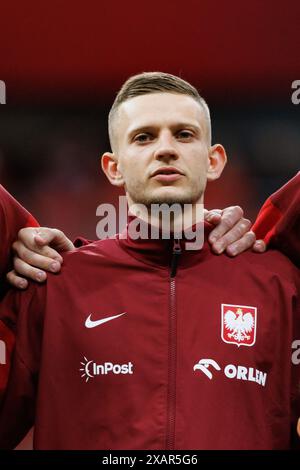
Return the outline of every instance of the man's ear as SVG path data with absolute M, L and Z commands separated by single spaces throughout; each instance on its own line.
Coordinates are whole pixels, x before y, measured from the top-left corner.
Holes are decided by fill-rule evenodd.
M 101 163 L 102 169 L 106 176 L 110 182 L 112 184 L 116 186 L 124 186 L 124 180 L 122 175 L 119 170 L 118 165 L 118 160 L 117 156 L 113 153 L 109 152 L 105 152 L 102 156 L 101 159 Z
M 221 144 L 215 144 L 210 148 L 209 153 L 208 160 L 209 158 L 209 164 L 207 172 L 207 181 L 211 181 L 215 180 L 219 178 L 225 166 L 227 161 L 227 157 L 226 152 L 224 148 Z

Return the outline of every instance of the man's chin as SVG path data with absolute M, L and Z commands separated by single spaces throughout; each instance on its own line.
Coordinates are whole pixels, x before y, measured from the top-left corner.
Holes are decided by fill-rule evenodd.
M 172 192 L 162 194 L 157 194 L 149 195 L 149 197 L 145 197 L 139 201 L 140 204 L 144 204 L 146 207 L 150 207 L 152 205 L 157 205 L 165 204 L 169 205 L 178 204 L 182 205 L 183 204 L 193 204 L 199 199 L 189 194 L 183 194 Z

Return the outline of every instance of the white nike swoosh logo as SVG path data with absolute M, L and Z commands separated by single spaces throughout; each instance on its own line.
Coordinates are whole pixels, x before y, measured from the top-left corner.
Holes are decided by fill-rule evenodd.
M 89 315 L 85 322 L 85 327 L 88 328 L 93 328 L 98 326 L 111 320 L 118 318 L 123 315 L 127 313 L 128 312 L 123 312 L 123 313 L 113 316 L 98 320 L 95 321 L 91 320 L 91 315 Z

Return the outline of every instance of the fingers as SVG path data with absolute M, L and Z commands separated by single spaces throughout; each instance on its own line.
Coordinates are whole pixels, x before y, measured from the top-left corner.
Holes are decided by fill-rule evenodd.
M 28 284 L 21 283 L 21 276 L 24 276 L 32 280 L 39 282 L 43 282 L 46 280 L 47 276 L 44 270 L 49 271 L 54 273 L 59 272 L 61 268 L 61 264 L 58 260 L 56 251 L 48 247 L 42 247 L 39 251 L 43 254 L 40 254 L 28 248 L 20 241 L 16 241 L 13 245 L 13 250 L 16 255 L 13 260 L 14 267 L 14 271 L 10 273 L 7 278 L 10 283 L 16 287 L 22 288 L 26 288 Z M 61 260 L 60 254 L 59 256 Z
M 297 432 L 300 438 L 300 418 L 298 419 L 297 428 Z
M 42 227 L 38 228 L 24 228 L 19 231 L 18 236 L 18 240 L 22 243 L 28 248 L 46 256 L 52 257 L 56 257 L 60 261 L 62 261 L 62 258 L 58 252 L 61 251 L 70 251 L 75 249 L 73 243 L 67 238 L 63 232 L 57 229 Z
M 256 237 L 253 231 L 248 231 L 237 241 L 229 245 L 226 249 L 226 253 L 231 256 L 235 256 L 253 247 L 254 244 L 256 240 Z
M 10 283 L 16 287 L 23 288 L 27 288 L 28 282 L 20 276 L 23 276 L 36 281 L 41 282 L 45 281 L 47 277 L 46 271 L 56 273 L 60 271 L 63 258 L 56 250 L 66 251 L 74 249 L 74 245 L 60 230 L 40 227 L 38 228 L 25 228 L 20 230 L 18 234 L 18 240 L 14 243 L 12 247 L 15 254 L 14 261 L 14 270 L 8 274 L 7 279 Z
M 216 225 L 220 223 L 222 215 L 222 210 L 218 209 L 212 209 L 214 210 L 204 212 L 204 219 L 208 222 L 214 225 Z
M 50 237 L 50 234 L 46 236 L 44 236 L 41 234 L 36 234 L 33 238 L 34 242 L 40 247 L 47 247 L 51 241 L 52 239 L 52 234 Z
M 215 209 L 204 213 L 205 220 L 216 226 L 209 235 L 209 241 L 212 245 L 212 250 L 219 255 L 225 251 L 229 256 L 235 256 L 250 248 L 257 253 L 262 253 L 266 251 L 266 243 L 262 240 L 256 240 L 255 234 L 249 230 L 251 226 L 251 222 L 243 217 L 243 210 L 238 206 L 232 206 L 223 210 Z
M 254 244 L 252 248 L 252 250 L 258 253 L 262 253 L 266 251 L 266 242 L 265 244 L 264 240 L 257 240 Z
M 16 272 L 16 271 L 13 270 L 6 274 L 6 276 L 7 280 L 10 284 L 19 289 L 26 289 L 28 286 L 28 281 L 25 279 L 21 277 L 20 278 Z
M 49 228 L 41 228 L 38 234 L 36 234 L 34 238 L 36 242 L 39 246 L 47 245 L 51 245 L 54 249 L 60 251 L 60 252 L 65 251 L 71 251 L 75 249 L 73 244 L 65 235 L 61 230 Z
M 15 256 L 14 261 L 14 269 L 17 275 L 25 277 L 38 282 L 42 282 L 46 280 L 47 276 L 45 272 L 28 264 L 21 259 Z
M 39 249 L 40 254 L 28 248 L 23 244 L 19 241 L 15 241 L 13 245 L 13 250 L 16 254 L 15 259 L 21 259 L 26 263 L 35 267 L 52 272 L 57 272 L 60 270 L 61 264 L 56 255 L 56 251 L 48 247 L 44 247 L 41 249 Z M 15 265 L 15 268 L 18 272 L 18 269 Z
M 18 246 L 14 242 L 13 249 L 16 251 L 21 244 L 30 250 L 38 253 L 44 256 L 55 259 L 62 263 L 62 258 L 60 254 L 54 249 L 49 246 L 52 240 L 56 235 L 52 229 L 44 228 L 22 228 L 18 233 Z
M 14 252 L 15 253 L 21 258 L 26 255 L 29 251 L 33 254 L 38 254 L 42 257 L 45 257 L 52 261 L 55 260 L 59 262 L 60 263 L 62 263 L 63 259 L 59 253 L 55 250 L 51 248 L 47 245 L 48 246 L 37 246 L 37 245 L 34 240 L 29 245 L 29 246 L 24 244 L 21 240 L 18 240 L 13 243 L 12 248 Z M 30 261 L 28 258 L 28 262 Z M 27 259 L 24 260 L 27 261 Z
M 243 217 L 243 210 L 238 206 L 231 206 L 231 207 L 224 209 L 222 212 L 221 218 L 217 226 L 212 231 L 209 236 L 209 241 L 213 244 L 218 240 L 226 233 L 232 229 L 238 221 L 240 221 Z M 249 226 L 245 231 L 249 230 Z
M 213 242 L 212 248 L 215 253 L 220 254 L 224 252 L 231 244 L 231 249 L 228 251 L 233 255 L 240 253 L 246 249 L 252 247 L 256 239 L 254 233 L 249 231 L 251 226 L 251 222 L 247 219 L 242 218 L 231 228 L 214 243 Z

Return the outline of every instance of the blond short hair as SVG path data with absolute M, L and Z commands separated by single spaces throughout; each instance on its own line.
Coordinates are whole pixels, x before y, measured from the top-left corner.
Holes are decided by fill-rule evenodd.
M 132 76 L 123 84 L 116 97 L 109 113 L 108 122 L 109 137 L 112 150 L 116 147 L 115 143 L 116 139 L 114 128 L 114 122 L 119 108 L 121 104 L 130 99 L 139 96 L 154 93 L 159 93 L 164 92 L 187 95 L 190 96 L 198 102 L 202 108 L 207 122 L 207 136 L 209 144 L 211 144 L 211 127 L 210 112 L 206 101 L 201 97 L 196 88 L 186 81 L 179 77 L 167 73 L 159 72 L 146 72 Z

